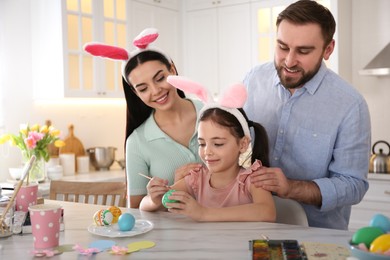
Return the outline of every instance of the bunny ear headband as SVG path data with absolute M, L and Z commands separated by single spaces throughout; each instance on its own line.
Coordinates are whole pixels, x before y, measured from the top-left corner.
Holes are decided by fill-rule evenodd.
M 171 61 L 170 57 L 157 48 L 152 47 L 148 46 L 157 39 L 159 35 L 157 29 L 153 28 L 144 29 L 134 40 L 132 44 L 136 47 L 133 51 L 129 52 L 126 49 L 119 47 L 107 45 L 100 43 L 95 43 L 91 42 L 84 45 L 84 50 L 94 56 L 99 56 L 104 58 L 108 58 L 114 60 L 122 60 L 122 75 L 125 80 L 129 84 L 127 77 L 125 74 L 125 68 L 130 59 L 142 52 L 150 50 L 157 52 L 163 55 L 169 61 Z
M 171 75 L 167 77 L 167 82 L 179 89 L 187 93 L 195 94 L 199 99 L 205 103 L 204 107 L 201 109 L 200 114 L 209 109 L 214 108 L 218 108 L 223 110 L 235 116 L 240 123 L 244 132 L 245 136 L 250 137 L 250 132 L 248 124 L 242 113 L 237 108 L 242 108 L 247 98 L 247 92 L 245 86 L 242 84 L 237 84 L 233 85 L 223 93 L 220 97 L 218 102 L 214 101 L 214 100 L 205 87 L 198 83 L 192 81 L 184 77 L 180 76 L 175 76 Z

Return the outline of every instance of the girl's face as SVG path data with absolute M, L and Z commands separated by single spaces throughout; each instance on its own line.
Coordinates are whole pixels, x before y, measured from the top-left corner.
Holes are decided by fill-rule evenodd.
M 173 100 L 179 97 L 177 93 L 177 89 L 170 85 L 166 80 L 169 75 L 174 75 L 175 73 L 173 66 L 169 71 L 164 64 L 159 61 L 148 61 L 144 63 L 139 65 L 134 69 L 131 72 L 128 77 L 129 82 L 134 86 L 135 92 L 144 103 L 148 106 L 155 109 L 166 109 L 172 106 Z
M 228 128 L 219 125 L 210 120 L 200 121 L 198 127 L 199 155 L 210 171 L 210 172 L 215 173 L 227 171 L 233 167 L 237 167 L 240 153 L 245 152 L 248 146 L 247 138 L 245 137 L 239 140 L 231 134 Z

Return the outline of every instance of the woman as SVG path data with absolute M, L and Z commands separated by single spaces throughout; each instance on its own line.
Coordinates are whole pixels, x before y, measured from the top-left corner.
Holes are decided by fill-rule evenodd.
M 123 73 L 123 84 L 127 105 L 126 142 L 126 170 L 128 186 L 127 193 L 131 208 L 138 208 L 141 200 L 147 193 L 148 180 L 137 174 L 142 173 L 151 177 L 157 177 L 167 180 L 168 183 L 173 184 L 175 177 L 175 169 L 178 180 L 192 169 L 199 169 L 201 161 L 197 153 L 198 147 L 197 141 L 196 122 L 197 114 L 202 106 L 201 102 L 185 98 L 184 92 L 178 90 L 166 81 L 168 75 L 177 75 L 176 68 L 170 58 L 161 51 L 148 45 L 158 37 L 156 29 L 145 29 L 133 42 L 137 48 L 129 53 L 122 49 L 110 46 L 91 44 L 84 49 L 94 55 L 124 60 Z

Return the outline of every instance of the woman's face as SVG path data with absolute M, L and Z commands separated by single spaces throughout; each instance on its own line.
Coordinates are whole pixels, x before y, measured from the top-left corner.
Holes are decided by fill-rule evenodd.
M 135 92 L 144 103 L 148 106 L 155 109 L 165 109 L 169 108 L 172 104 L 174 99 L 178 98 L 177 89 L 170 85 L 166 80 L 169 75 L 174 75 L 175 73 L 173 66 L 169 71 L 166 66 L 166 65 L 159 61 L 148 61 L 144 63 L 139 65 L 134 69 L 131 72 L 128 77 L 129 82 L 134 86 Z

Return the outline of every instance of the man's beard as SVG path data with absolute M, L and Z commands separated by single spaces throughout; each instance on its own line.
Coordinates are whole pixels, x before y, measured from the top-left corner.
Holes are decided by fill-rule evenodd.
M 277 73 L 282 84 L 286 89 L 296 89 L 301 87 L 307 82 L 313 78 L 318 71 L 321 65 L 322 61 L 321 58 L 318 63 L 316 65 L 313 71 L 305 71 L 301 68 L 297 66 L 287 69 L 294 70 L 299 70 L 302 74 L 301 78 L 298 79 L 298 81 L 293 81 L 294 79 L 290 77 L 285 77 L 282 72 L 283 71 L 285 67 L 284 65 L 278 66 L 274 60 L 274 64 L 277 71 Z

